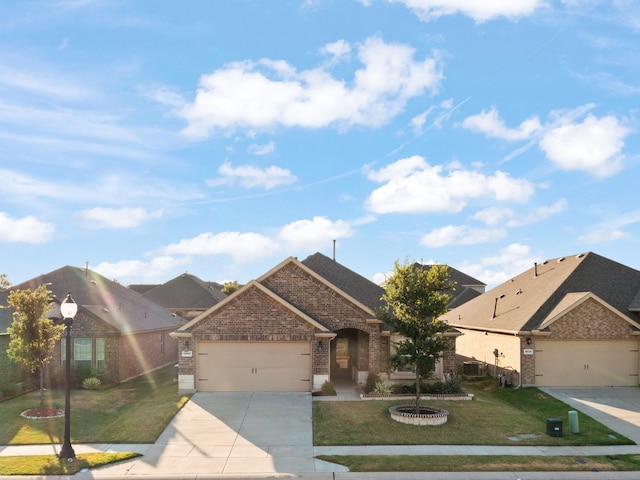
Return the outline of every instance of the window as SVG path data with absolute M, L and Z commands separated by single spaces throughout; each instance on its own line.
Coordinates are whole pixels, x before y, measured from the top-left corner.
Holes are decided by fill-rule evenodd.
M 96 360 L 95 364 L 96 370 L 103 373 L 106 367 L 105 360 L 105 338 L 96 338 L 95 340 Z
M 92 366 L 92 338 L 75 338 L 74 341 L 74 366 L 77 368 L 84 370 L 84 369 L 91 370 Z

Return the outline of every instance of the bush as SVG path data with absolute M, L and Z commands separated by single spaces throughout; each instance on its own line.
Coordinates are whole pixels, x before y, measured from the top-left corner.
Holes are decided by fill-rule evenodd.
M 101 382 L 99 378 L 95 377 L 90 377 L 85 379 L 82 381 L 82 385 L 85 389 L 92 390 L 96 390 L 100 388 Z
M 388 395 L 392 393 L 391 387 L 381 382 L 379 382 L 375 384 L 374 393 L 378 395 Z
M 363 388 L 364 392 L 368 394 L 374 391 L 376 384 L 381 383 L 382 383 L 382 381 L 379 375 L 374 373 L 369 373 L 365 384 Z
M 334 387 L 333 383 L 329 382 L 330 381 L 325 381 L 321 387 L 321 391 L 323 395 L 335 395 L 336 393 L 335 387 Z

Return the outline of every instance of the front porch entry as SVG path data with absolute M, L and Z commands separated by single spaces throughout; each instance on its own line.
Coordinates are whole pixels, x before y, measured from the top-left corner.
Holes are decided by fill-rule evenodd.
M 332 381 L 347 380 L 358 383 L 364 383 L 369 370 L 369 334 L 363 331 L 351 328 L 337 330 L 335 339 L 331 342 L 330 361 L 330 377 Z

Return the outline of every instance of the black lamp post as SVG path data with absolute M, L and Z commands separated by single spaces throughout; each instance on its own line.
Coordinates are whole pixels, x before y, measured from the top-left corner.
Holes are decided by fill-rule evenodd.
M 73 324 L 73 320 L 78 310 L 78 306 L 72 298 L 69 292 L 67 296 L 60 306 L 60 311 L 64 320 L 66 341 L 66 363 L 65 367 L 66 375 L 65 406 L 64 440 L 59 455 L 60 460 L 65 458 L 71 462 L 75 457 L 75 453 L 71 445 L 70 436 L 70 401 L 71 379 L 71 329 Z

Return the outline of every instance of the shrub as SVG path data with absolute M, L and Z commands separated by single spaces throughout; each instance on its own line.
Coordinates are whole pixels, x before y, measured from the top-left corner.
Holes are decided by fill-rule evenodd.
M 101 382 L 99 378 L 95 377 L 88 377 L 90 378 L 85 378 L 82 382 L 83 387 L 86 389 L 91 390 L 96 390 L 100 388 Z
M 335 387 L 334 387 L 333 383 L 329 382 L 330 381 L 325 381 L 321 387 L 321 391 L 323 395 L 335 395 L 336 393 Z
M 378 395 L 388 395 L 392 393 L 391 387 L 382 382 L 379 382 L 375 384 L 374 393 Z
M 376 384 L 381 383 L 382 383 L 382 381 L 379 375 L 374 373 L 369 373 L 365 384 L 363 388 L 364 392 L 368 394 L 374 391 Z

